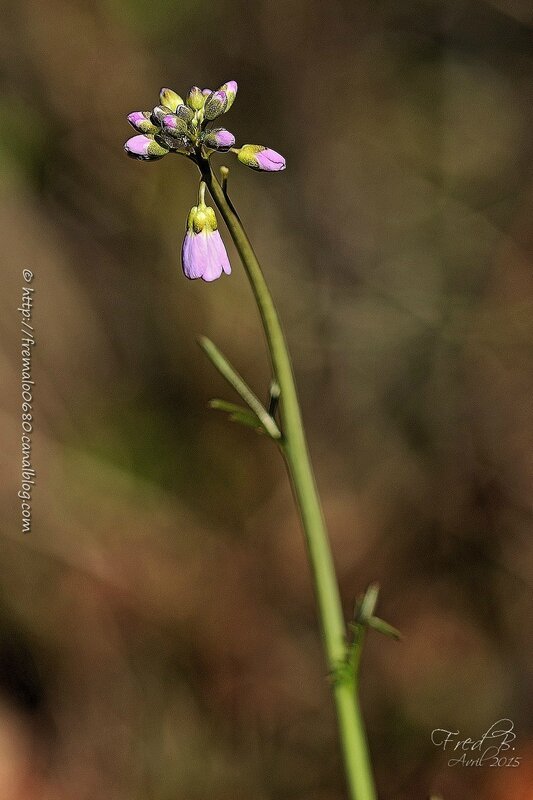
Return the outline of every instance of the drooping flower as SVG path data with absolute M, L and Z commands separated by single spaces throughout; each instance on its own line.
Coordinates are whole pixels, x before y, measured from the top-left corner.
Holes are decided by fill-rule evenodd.
M 187 230 L 182 247 L 182 265 L 185 276 L 190 279 L 201 279 L 207 282 L 215 280 L 224 273 L 231 274 L 231 268 L 226 250 L 218 229 L 214 210 L 205 204 L 204 198 L 205 190 L 205 184 L 201 182 L 199 200 L 198 205 L 193 207 L 188 215 Z
M 253 169 L 263 171 L 275 172 L 284 170 L 286 166 L 286 162 L 283 156 L 272 149 L 261 145 L 252 145 L 248 144 L 239 149 L 237 154 L 240 162 Z

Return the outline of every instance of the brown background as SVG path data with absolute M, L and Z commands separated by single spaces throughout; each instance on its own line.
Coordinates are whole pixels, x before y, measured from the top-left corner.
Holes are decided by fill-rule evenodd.
M 315 463 L 347 610 L 371 579 L 381 582 L 380 614 L 404 632 L 401 645 L 372 634 L 363 659 L 363 698 L 381 800 L 425 799 L 433 792 L 448 800 L 527 800 L 532 782 L 528 639 L 531 618 L 532 290 L 531 184 L 532 16 L 528 0 L 362 2 L 299 0 L 250 2 L 5 0 L 2 4 L 0 138 L 2 267 L 0 377 L 4 391 L 1 412 L 2 557 L 0 563 L 0 798 L 14 800 L 339 800 L 345 796 L 334 722 L 303 544 L 282 465 L 271 444 L 207 409 L 210 396 L 234 398 L 194 343 L 199 332 L 213 338 L 262 396 L 268 383 L 267 361 L 252 297 L 232 249 L 234 275 L 211 285 L 187 282 L 180 273 L 179 249 L 198 180 L 192 165 L 177 157 L 142 165 L 123 156 L 127 113 L 155 105 L 161 84 L 180 90 L 237 79 L 241 89 L 226 122 L 241 142 L 266 143 L 287 156 L 288 170 L 278 175 L 256 174 L 235 163 L 230 176 L 232 194 L 271 281 L 292 349 Z M 35 402 L 33 532 L 20 535 L 20 355 L 19 314 L 23 266 L 35 272 Z M 502 716 L 515 722 L 520 769 L 450 768 L 429 737 L 438 726 L 475 738 Z

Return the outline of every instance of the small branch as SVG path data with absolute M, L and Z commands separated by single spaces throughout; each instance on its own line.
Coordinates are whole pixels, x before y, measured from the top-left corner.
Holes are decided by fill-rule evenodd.
M 348 626 L 353 635 L 352 641 L 347 644 L 346 659 L 345 663 L 351 667 L 354 686 L 357 685 L 358 680 L 361 657 L 367 629 L 371 628 L 397 641 L 401 639 L 401 633 L 391 625 L 380 618 L 374 615 L 379 593 L 379 584 L 371 583 L 365 593 L 356 603 L 353 620 Z
M 280 387 L 277 381 L 273 380 L 270 385 L 268 413 L 274 419 L 278 408 L 280 395 L 281 393 Z
M 260 401 L 247 384 L 213 342 L 206 337 L 199 337 L 198 342 L 208 357 L 216 368 L 241 397 L 260 421 L 265 430 L 272 438 L 277 440 L 281 438 L 281 433 L 277 425 Z
M 226 196 L 227 194 L 227 187 L 229 172 L 229 168 L 225 166 L 221 166 L 220 168 L 221 184 L 222 190 Z

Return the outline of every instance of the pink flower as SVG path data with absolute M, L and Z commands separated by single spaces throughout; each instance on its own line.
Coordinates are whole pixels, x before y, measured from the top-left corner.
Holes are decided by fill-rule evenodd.
M 238 158 L 240 162 L 253 169 L 261 171 L 272 171 L 274 172 L 284 170 L 286 165 L 285 158 L 272 149 L 264 146 L 246 144 L 238 152 Z
M 226 151 L 235 145 L 235 138 L 233 134 L 224 128 L 214 128 L 207 132 L 204 138 L 204 143 L 207 147 L 221 151 Z
M 161 158 L 170 151 L 156 142 L 154 136 L 139 134 L 127 140 L 124 146 L 124 148 L 128 155 L 139 160 L 155 160 Z
M 183 271 L 186 277 L 190 279 L 196 279 L 200 278 L 207 282 L 215 280 L 223 274 L 231 274 L 231 268 L 225 246 L 218 230 L 215 214 L 212 208 L 206 206 L 201 196 L 199 205 L 192 208 L 188 218 L 187 231 L 183 243 L 181 255 Z

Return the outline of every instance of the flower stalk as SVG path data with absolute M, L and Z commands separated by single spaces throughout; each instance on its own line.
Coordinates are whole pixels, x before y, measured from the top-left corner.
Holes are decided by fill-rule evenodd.
M 286 466 L 304 531 L 317 602 L 328 668 L 333 678 L 332 683 L 350 800 L 377 800 L 365 731 L 359 703 L 356 675 L 351 671 L 342 672 L 347 652 L 346 629 L 333 559 L 307 445 L 289 352 L 273 299 L 254 251 L 233 204 L 213 173 L 208 159 L 200 159 L 199 164 L 202 177 L 230 233 L 250 283 L 259 311 L 267 343 L 274 376 L 279 388 L 282 437 L 278 441 Z
M 186 277 L 210 282 L 231 273 L 231 266 L 220 234 L 214 210 L 205 203 L 206 187 L 224 220 L 244 267 L 258 307 L 267 343 L 272 369 L 272 378 L 267 405 L 263 404 L 216 346 L 204 336 L 199 340 L 204 352 L 245 403 L 247 407 L 221 400 L 211 400 L 211 407 L 227 413 L 231 419 L 269 436 L 278 444 L 284 458 L 304 533 L 318 608 L 321 631 L 336 708 L 339 732 L 350 800 L 377 800 L 358 694 L 359 664 L 366 629 L 371 627 L 388 636 L 399 638 L 399 632 L 373 614 L 378 592 L 377 584 L 371 585 L 357 608 L 354 621 L 346 627 L 333 558 L 308 450 L 289 352 L 273 299 L 254 251 L 227 191 L 228 168 L 221 167 L 221 184 L 213 174 L 210 158 L 215 153 L 233 153 L 241 164 L 260 172 L 278 172 L 285 169 L 285 157 L 268 147 L 251 143 L 236 148 L 233 134 L 213 121 L 229 110 L 236 97 L 237 83 L 231 80 L 215 91 L 192 87 L 184 99 L 171 89 L 161 89 L 159 103 L 152 111 L 139 111 L 129 114 L 128 120 L 137 133 L 123 146 L 130 157 L 143 161 L 156 161 L 169 154 L 183 155 L 197 165 L 201 174 L 198 200 L 189 213 L 182 249 L 182 267 Z

